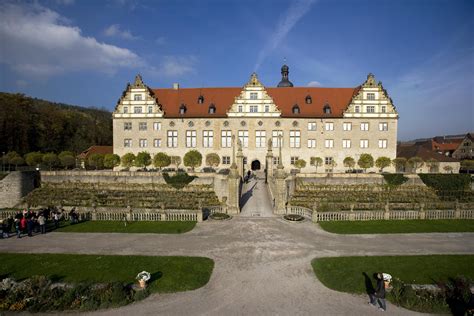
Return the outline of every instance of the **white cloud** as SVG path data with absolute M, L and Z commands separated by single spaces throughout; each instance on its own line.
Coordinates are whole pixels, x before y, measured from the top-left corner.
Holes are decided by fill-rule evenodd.
M 113 24 L 106 28 L 103 33 L 107 36 L 112 37 L 119 37 L 124 39 L 133 40 L 138 39 L 139 37 L 132 34 L 130 30 L 123 30 L 121 29 L 119 24 Z
M 320 82 L 316 81 L 312 81 L 308 82 L 307 86 L 310 87 L 318 87 L 322 86 Z
M 157 68 L 153 68 L 152 70 L 156 75 L 170 77 L 177 77 L 182 76 L 188 74 L 192 74 L 196 72 L 195 67 L 197 63 L 197 58 L 193 56 L 165 56 L 162 61 Z
M 56 3 L 60 5 L 71 5 L 75 3 L 75 0 L 55 0 Z
M 0 37 L 2 41 L 0 52 L 0 62 L 8 65 L 13 69 L 27 76 L 37 75 L 44 76 L 72 71 L 91 70 L 107 73 L 113 73 L 120 68 L 135 68 L 144 66 L 145 62 L 136 54 L 128 49 L 99 42 L 95 38 L 82 35 L 80 28 L 64 23 L 65 19 L 56 12 L 37 4 L 21 5 L 10 3 L 2 3 L 0 7 Z
M 285 12 L 284 16 L 280 19 L 275 30 L 269 37 L 264 46 L 258 55 L 257 60 L 255 67 L 256 72 L 260 66 L 264 61 L 269 54 L 279 46 L 282 41 L 292 29 L 296 24 L 306 13 L 310 11 L 311 7 L 315 0 L 297 0 L 290 5 L 289 9 Z

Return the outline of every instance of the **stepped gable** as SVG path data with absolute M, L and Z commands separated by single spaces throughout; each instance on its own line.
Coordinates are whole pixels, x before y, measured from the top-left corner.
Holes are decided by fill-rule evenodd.
M 221 88 L 183 88 L 151 89 L 159 103 L 159 105 L 164 112 L 164 116 L 170 118 L 223 118 L 227 117 L 227 112 L 231 107 L 234 102 L 234 99 L 240 95 L 242 88 L 238 87 L 225 87 Z M 291 89 L 271 88 L 265 88 L 271 98 L 273 98 L 275 104 L 281 112 L 281 117 L 343 117 L 343 112 L 346 110 L 352 99 L 359 91 L 361 87 L 351 88 L 332 88 L 310 87 L 292 87 Z M 322 109 L 328 104 L 331 109 L 331 114 L 325 114 Z M 300 113 L 295 115 L 292 110 L 295 105 L 299 105 Z M 215 114 L 209 113 L 209 108 L 212 103 L 215 107 Z M 186 108 L 186 112 L 180 115 L 180 108 L 183 104 Z M 204 100 L 202 104 L 197 103 L 200 96 L 203 96 Z M 311 97 L 311 103 L 307 105 L 306 100 L 307 95 Z

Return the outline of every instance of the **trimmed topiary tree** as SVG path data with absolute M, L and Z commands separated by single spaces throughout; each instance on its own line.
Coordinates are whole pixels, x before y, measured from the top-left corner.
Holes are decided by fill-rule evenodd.
M 322 166 L 323 161 L 321 157 L 311 157 L 310 160 L 310 165 L 311 165 L 315 166 L 316 170 L 316 174 L 317 172 L 317 168 L 320 166 Z
M 102 154 L 97 153 L 90 155 L 87 159 L 88 166 L 89 166 L 95 169 L 96 170 L 105 168 L 104 167 L 104 155 Z
M 397 173 L 398 172 L 405 172 L 405 167 L 406 169 L 407 162 L 406 158 L 402 157 L 399 157 L 392 160 L 392 164 L 395 168 Z
M 218 154 L 214 153 L 210 153 L 206 155 L 206 165 L 210 167 L 217 167 L 220 163 L 220 158 Z
M 104 167 L 107 168 L 112 169 L 120 165 L 120 157 L 116 154 L 106 154 L 104 157 Z
M 306 161 L 302 159 L 297 159 L 299 160 L 295 161 L 295 167 L 299 169 L 305 168 L 306 166 Z
M 136 157 L 134 162 L 135 166 L 141 168 L 145 168 L 151 164 L 151 157 L 149 153 L 145 151 L 141 152 L 139 152 Z
M 52 170 L 51 169 L 59 164 L 59 160 L 56 154 L 54 153 L 45 153 L 47 154 L 43 155 L 43 159 L 42 159 L 44 164 L 49 167 L 49 170 Z
M 345 157 L 343 161 L 343 165 L 348 168 L 349 168 L 349 170 L 354 168 L 355 166 L 355 160 L 351 157 Z
M 65 168 L 65 169 L 72 168 L 74 167 L 76 163 L 76 159 L 74 154 L 70 151 L 62 151 L 58 156 L 61 166 Z
M 136 156 L 132 153 L 127 153 L 121 157 L 121 165 L 126 168 L 129 168 L 133 166 Z
M 30 152 L 25 155 L 25 162 L 30 166 L 35 167 L 39 165 L 43 162 L 43 154 L 39 152 Z
M 380 169 L 380 172 L 383 172 L 383 169 L 389 167 L 391 164 L 391 159 L 387 157 L 383 156 L 378 158 L 377 159 L 375 162 L 375 166 Z
M 195 150 L 189 150 L 185 155 L 183 159 L 184 163 L 185 166 L 190 167 L 191 167 L 194 172 L 194 167 L 199 167 L 202 163 L 202 155 L 199 151 Z
M 362 153 L 357 163 L 363 170 L 364 168 L 364 171 L 365 173 L 368 168 L 372 168 L 374 165 L 374 160 L 372 156 L 372 155 L 365 153 L 363 155 Z
M 171 163 L 171 158 L 166 153 L 160 152 L 155 155 L 153 159 L 153 165 L 160 170 L 161 170 L 161 168 L 169 166 Z
M 412 172 L 417 173 L 417 169 L 421 168 L 424 164 L 424 162 L 422 158 L 417 156 L 410 158 L 407 162 L 410 167 L 411 167 L 412 171 Z

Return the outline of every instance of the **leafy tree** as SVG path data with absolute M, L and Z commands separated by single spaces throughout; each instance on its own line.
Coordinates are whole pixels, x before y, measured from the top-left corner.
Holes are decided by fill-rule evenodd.
M 50 168 L 48 169 L 51 170 L 51 169 L 59 164 L 59 160 L 56 154 L 54 153 L 47 153 L 43 155 L 43 163 Z
M 416 173 L 417 171 L 417 169 L 421 168 L 424 164 L 424 162 L 422 158 L 417 156 L 413 157 L 411 157 L 407 162 L 410 167 L 411 167 L 413 172 Z
M 171 163 L 171 158 L 166 153 L 160 152 L 155 155 L 153 159 L 153 165 L 161 170 L 161 168 L 169 166 Z
M 195 150 L 189 150 L 185 155 L 183 159 L 184 163 L 185 166 L 190 167 L 191 167 L 194 172 L 194 167 L 199 167 L 202 163 L 202 155 L 199 151 Z
M 28 165 L 34 167 L 35 167 L 42 163 L 43 161 L 43 154 L 39 152 L 30 152 L 25 155 L 25 160 L 27 164 Z
M 95 153 L 96 154 L 92 154 L 88 157 L 87 162 L 89 166 L 95 168 L 96 170 L 105 168 L 104 167 L 104 156 L 103 154 Z
M 179 156 L 172 156 L 170 157 L 171 161 L 171 164 L 175 165 L 178 169 L 181 162 L 181 157 Z
M 9 163 L 13 165 L 15 165 L 15 171 L 16 169 L 17 171 L 18 165 L 24 165 L 25 163 L 24 159 L 19 155 L 16 156 L 10 159 Z
M 449 165 L 445 165 L 443 168 L 443 171 L 444 169 L 446 173 L 452 173 L 453 169 L 453 167 Z
M 133 166 L 136 156 L 132 153 L 127 153 L 121 157 L 121 165 L 126 168 L 129 168 Z
M 76 161 L 75 157 L 73 153 L 69 151 L 62 151 L 58 156 L 60 163 L 65 169 L 68 169 L 70 167 L 74 167 L 76 163 Z
M 306 166 L 306 161 L 302 159 L 297 159 L 299 160 L 295 161 L 295 167 L 299 169 L 305 168 Z
M 351 157 L 346 157 L 343 161 L 343 165 L 348 168 L 351 169 L 353 169 L 355 165 L 355 160 Z
M 406 158 L 400 157 L 392 160 L 392 165 L 395 167 L 396 171 L 396 172 L 400 172 L 405 171 L 406 165 L 407 165 L 407 161 Z
M 368 168 L 372 168 L 374 165 L 374 160 L 372 156 L 372 155 L 365 153 L 363 155 L 362 153 L 357 163 L 359 166 L 359 167 L 363 168 L 365 173 Z
M 10 166 L 13 165 L 23 164 L 21 156 L 16 152 L 14 151 L 10 151 L 2 159 L 4 163 L 8 164 L 8 170 L 10 170 Z M 21 160 L 21 161 L 19 160 L 20 158 Z
M 310 165 L 311 165 L 315 166 L 316 170 L 316 174 L 317 172 L 317 168 L 320 166 L 322 166 L 323 161 L 321 157 L 311 157 L 310 160 Z
M 439 172 L 439 164 L 438 160 L 434 159 L 435 158 L 431 158 L 426 161 L 426 164 L 429 169 L 430 174 L 431 173 L 435 173 Z
M 104 167 L 110 169 L 112 169 L 120 165 L 120 157 L 116 154 L 105 154 L 104 159 Z
M 138 153 L 135 159 L 135 166 L 139 167 L 140 168 L 145 168 L 150 165 L 152 161 L 149 153 L 145 151 Z
M 210 167 L 217 167 L 220 163 L 220 158 L 218 154 L 214 153 L 210 153 L 206 155 L 206 165 Z
M 390 166 L 391 164 L 391 159 L 387 157 L 383 156 L 378 158 L 377 159 L 375 162 L 375 166 L 380 169 L 381 172 L 383 172 L 383 169 Z

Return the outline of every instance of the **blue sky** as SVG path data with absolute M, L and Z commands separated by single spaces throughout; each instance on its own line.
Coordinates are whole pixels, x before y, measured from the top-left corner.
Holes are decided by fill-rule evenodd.
M 244 86 L 252 72 L 256 71 L 265 86 L 274 86 L 280 81 L 280 69 L 285 57 L 290 69 L 290 79 L 296 86 L 353 87 L 362 83 L 370 71 L 383 82 L 399 112 L 399 140 L 447 134 L 465 133 L 474 130 L 474 1 L 438 0 L 375 0 L 371 1 L 343 0 L 252 1 L 248 0 L 197 1 L 75 0 L 49 0 L 28 2 L 2 1 L 0 5 L 0 91 L 19 92 L 44 99 L 72 104 L 101 107 L 112 110 L 128 81 L 133 81 L 135 74 L 141 73 L 146 84 L 152 87 L 171 87 L 173 82 L 179 82 L 182 87 Z

